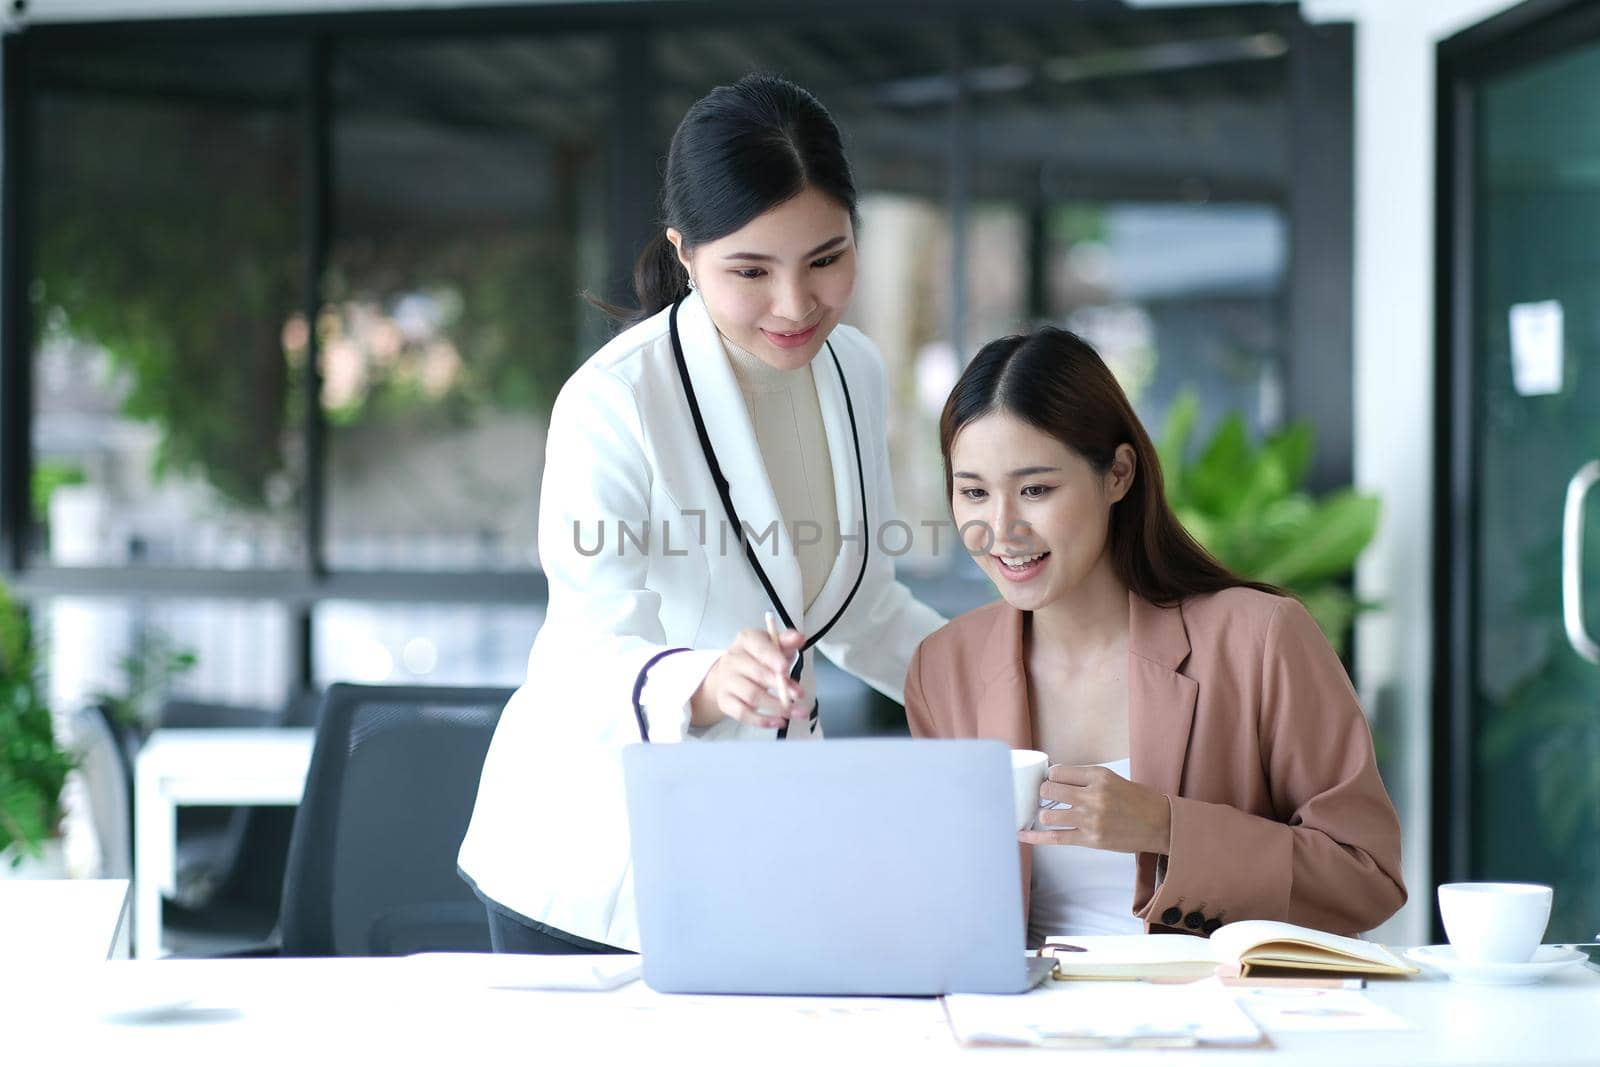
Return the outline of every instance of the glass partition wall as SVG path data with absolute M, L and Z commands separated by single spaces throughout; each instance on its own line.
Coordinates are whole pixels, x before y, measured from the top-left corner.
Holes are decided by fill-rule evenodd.
M 1600 300 L 1594 282 L 1600 236 L 1600 9 L 1570 5 L 1544 20 L 1522 11 L 1465 32 L 1441 46 L 1441 141 L 1439 378 L 1443 397 L 1438 444 L 1439 519 L 1434 863 L 1436 880 L 1513 880 L 1546 883 L 1555 888 L 1548 943 L 1600 940 L 1600 622 Z
M 697 96 L 752 69 L 779 72 L 816 92 L 844 129 L 862 197 L 861 280 L 849 317 L 881 346 L 891 383 L 891 454 L 904 519 L 945 520 L 936 418 L 959 368 L 982 341 L 1047 321 L 1079 330 L 1103 348 L 1153 429 L 1184 390 L 1199 398 L 1202 430 L 1231 410 L 1259 430 L 1299 415 L 1348 423 L 1349 408 L 1309 412 L 1284 399 L 1295 356 L 1287 328 L 1298 288 L 1327 282 L 1290 274 L 1288 248 L 1304 214 L 1340 210 L 1295 199 L 1292 164 L 1308 107 L 1349 109 L 1348 91 L 1296 95 L 1293 64 L 1314 46 L 1292 5 L 1265 4 L 1130 11 L 1113 4 L 1006 3 L 923 6 L 769 4 L 755 14 L 713 5 L 533 5 L 524 9 L 32 28 L 6 38 L 7 238 L 0 489 L 8 580 L 52 621 L 52 691 L 63 706 L 130 686 L 127 665 L 153 647 L 194 651 L 169 685 L 188 699 L 282 710 L 330 681 L 516 684 L 543 610 L 535 537 L 545 415 L 560 383 L 612 328 L 582 293 L 623 300 L 632 257 L 652 228 L 660 163 L 675 122 Z M 918 543 L 901 565 L 921 595 L 953 614 L 993 594 L 948 538 L 937 556 Z M 852 680 L 832 673 L 821 681 L 839 733 L 904 729 Z

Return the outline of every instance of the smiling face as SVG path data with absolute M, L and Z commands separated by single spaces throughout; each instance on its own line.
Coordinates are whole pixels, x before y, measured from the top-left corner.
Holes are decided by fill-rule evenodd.
M 727 339 L 779 370 L 797 369 L 809 365 L 839 321 L 853 293 L 856 266 L 853 228 L 849 212 L 841 204 L 811 187 L 724 237 L 686 249 L 680 232 L 669 227 L 667 235 L 702 296 L 715 325 Z
M 973 419 L 956 435 L 951 447 L 952 513 L 966 547 L 1009 604 L 1021 610 L 1036 611 L 1077 590 L 1102 567 L 1109 571 L 1108 536 L 1111 507 L 1125 496 L 1133 481 L 1135 461 L 1131 446 L 1119 445 L 1109 471 L 1101 475 L 1080 455 L 1055 438 L 1002 410 Z

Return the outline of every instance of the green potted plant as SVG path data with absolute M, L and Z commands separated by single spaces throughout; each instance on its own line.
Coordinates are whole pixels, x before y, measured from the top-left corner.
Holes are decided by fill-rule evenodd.
M 1355 598 L 1345 583 L 1357 559 L 1375 534 L 1380 510 L 1377 497 L 1344 487 L 1316 499 L 1302 487 L 1314 447 L 1311 427 L 1298 423 L 1252 444 L 1243 416 L 1233 412 L 1223 419 L 1208 442 L 1196 450 L 1190 445 L 1199 410 L 1196 396 L 1185 391 L 1170 410 L 1158 449 L 1166 479 L 1166 494 L 1179 519 L 1197 540 L 1235 573 L 1282 587 L 1300 598 L 1341 656 L 1355 613 L 1368 606 Z
M 167 698 L 174 683 L 197 666 L 197 655 L 193 650 L 180 646 L 164 632 L 153 627 L 145 627 L 138 631 L 127 653 L 119 658 L 117 666 L 121 679 L 121 687 L 101 689 L 94 693 L 93 701 L 105 709 L 117 730 L 125 735 L 121 740 L 135 751 L 160 723 L 162 704 Z
M 36 869 L 43 874 L 61 876 L 64 868 L 59 837 L 62 814 L 61 797 L 66 780 L 76 761 L 58 740 L 39 671 L 37 651 L 29 619 L 4 588 L 0 586 L 0 877 L 13 876 Z

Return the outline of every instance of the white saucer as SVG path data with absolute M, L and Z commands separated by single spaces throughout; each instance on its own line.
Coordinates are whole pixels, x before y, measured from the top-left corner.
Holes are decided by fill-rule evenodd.
M 1517 985 L 1537 982 L 1558 971 L 1586 960 L 1587 956 L 1581 951 L 1567 946 L 1545 945 L 1536 950 L 1531 960 L 1521 963 L 1495 963 L 1469 962 L 1458 959 L 1454 948 L 1448 944 L 1413 948 L 1405 952 L 1407 958 L 1443 972 L 1452 980 L 1473 985 Z

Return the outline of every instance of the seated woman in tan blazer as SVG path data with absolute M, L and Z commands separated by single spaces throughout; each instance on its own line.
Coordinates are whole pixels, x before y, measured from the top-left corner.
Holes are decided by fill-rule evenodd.
M 1206 934 L 1236 919 L 1277 919 L 1348 935 L 1376 927 L 1404 903 L 1399 824 L 1375 765 L 1370 730 L 1342 664 L 1302 604 L 1278 590 L 1231 574 L 1189 536 L 1166 503 L 1155 449 L 1119 386 L 1093 348 L 1071 333 L 1048 328 L 987 344 L 965 371 L 944 407 L 940 434 L 953 515 L 965 544 L 1003 598 L 953 621 L 924 640 L 910 666 L 905 691 L 909 723 L 915 736 L 993 738 L 1050 755 L 1036 828 L 1021 832 L 1031 944 L 1053 935 L 1128 932 L 1164 926 Z

